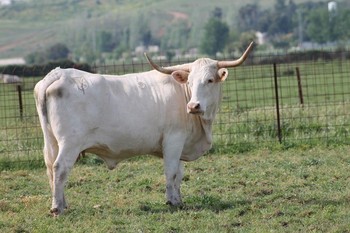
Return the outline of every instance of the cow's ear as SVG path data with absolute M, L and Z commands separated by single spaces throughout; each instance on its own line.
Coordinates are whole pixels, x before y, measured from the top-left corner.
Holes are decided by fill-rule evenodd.
M 186 83 L 188 79 L 189 73 L 185 71 L 181 70 L 176 70 L 178 71 L 175 71 L 171 74 L 174 79 L 178 82 L 182 84 Z
M 222 68 L 218 70 L 218 81 L 221 82 L 225 81 L 228 75 L 228 70 L 226 68 Z

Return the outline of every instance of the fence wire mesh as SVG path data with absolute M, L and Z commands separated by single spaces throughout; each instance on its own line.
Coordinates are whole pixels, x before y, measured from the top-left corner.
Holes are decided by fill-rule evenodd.
M 285 147 L 302 146 L 310 146 L 322 144 L 349 144 L 350 106 L 350 62 L 348 54 L 340 51 L 314 57 L 300 57 L 273 55 L 252 57 L 242 66 L 229 69 L 229 76 L 223 85 L 223 99 L 214 126 L 214 149 L 222 149 L 234 151 L 246 151 L 257 148 L 281 145 Z M 33 89 L 35 85 L 42 77 L 24 77 L 21 83 L 0 83 L 0 164 L 2 168 L 10 167 L 14 164 L 42 162 L 42 154 L 43 140 L 33 96 Z M 102 65 L 93 67 L 94 72 L 117 75 L 150 70 L 148 63 L 138 62 L 122 63 L 124 64 Z M 178 60 L 171 63 L 159 62 L 163 66 L 192 62 L 190 60 Z M 7 69 L 7 74 L 14 74 L 15 70 L 11 73 Z

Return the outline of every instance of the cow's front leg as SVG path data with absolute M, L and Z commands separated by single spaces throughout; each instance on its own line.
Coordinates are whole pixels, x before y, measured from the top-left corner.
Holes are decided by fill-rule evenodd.
M 183 175 L 183 166 L 180 160 L 181 155 L 183 146 L 183 138 L 180 134 L 177 138 L 175 135 L 172 135 L 172 140 L 166 142 L 170 143 L 165 143 L 164 147 L 164 165 L 166 180 L 166 192 L 167 204 L 174 205 L 181 205 L 182 203 L 180 190 L 180 186 Z
M 181 183 L 183 178 L 184 170 L 183 162 L 181 161 L 179 161 L 178 170 L 176 174 L 175 181 L 175 193 L 176 191 L 178 195 L 180 200 L 180 203 L 182 203 L 181 196 Z

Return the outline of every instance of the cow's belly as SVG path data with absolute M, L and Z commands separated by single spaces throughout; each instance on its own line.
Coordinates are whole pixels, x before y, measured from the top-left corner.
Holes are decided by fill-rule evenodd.
M 153 132 L 147 135 L 143 135 L 142 133 L 136 134 L 131 134 L 126 131 L 122 132 L 112 131 L 108 133 L 104 132 L 100 134 L 90 135 L 89 141 L 85 147 L 84 151 L 95 154 L 102 158 L 107 164 L 110 169 L 114 168 L 117 163 L 121 161 L 135 156 L 148 154 L 157 155 L 161 154 L 161 138 L 159 133 Z

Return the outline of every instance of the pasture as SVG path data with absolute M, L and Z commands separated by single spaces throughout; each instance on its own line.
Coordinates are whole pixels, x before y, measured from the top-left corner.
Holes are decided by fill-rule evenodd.
M 214 125 L 214 152 L 245 152 L 263 147 L 270 148 L 294 148 L 321 145 L 348 145 L 350 141 L 350 134 L 349 130 L 350 122 L 350 83 L 349 79 L 350 69 L 350 60 L 335 59 L 330 61 L 317 60 L 306 62 L 282 64 L 277 64 L 277 77 L 278 81 L 277 90 L 279 95 L 280 129 L 278 127 L 276 113 L 276 87 L 274 83 L 274 73 L 272 64 L 262 65 L 244 65 L 235 69 L 229 69 L 229 77 L 223 85 L 223 100 Z M 22 167 L 28 164 L 32 167 L 37 165 L 42 166 L 42 136 L 35 108 L 33 93 L 33 88 L 35 84 L 42 77 L 25 78 L 22 94 L 23 110 L 23 117 L 21 121 L 18 99 L 18 94 L 15 86 L 0 83 L 0 134 L 2 139 L 0 143 L 0 169 L 8 169 L 12 167 Z M 106 66 L 97 68 L 99 73 L 106 73 L 123 74 L 127 72 L 136 72 L 150 70 L 148 64 L 129 64 Z M 297 66 L 300 71 L 303 96 L 303 104 L 300 103 L 298 84 L 295 70 Z M 278 132 L 282 136 L 280 144 L 278 141 Z
M 35 110 L 32 88 L 40 78 L 25 78 L 22 95 L 23 103 L 23 120 L 18 107 L 18 94 L 15 86 L 0 83 L 0 232 L 194 232 L 349 232 L 350 220 L 350 159 L 349 134 L 350 120 L 350 64 L 349 60 L 339 60 L 327 61 L 319 60 L 300 63 L 278 64 L 277 68 L 281 142 L 279 143 L 276 110 L 276 89 L 272 65 L 246 65 L 229 70 L 230 75 L 223 87 L 223 101 L 214 126 L 214 147 L 207 155 L 194 162 L 185 164 L 185 175 L 182 187 L 184 207 L 172 207 L 165 205 L 165 181 L 161 160 L 146 156 L 123 161 L 114 171 L 110 171 L 95 157 L 89 156 L 78 163 L 72 171 L 66 189 L 69 208 L 63 216 L 52 218 L 49 213 L 51 198 L 42 158 L 42 136 Z M 150 69 L 147 64 L 123 66 L 107 66 L 98 68 L 100 73 L 124 73 Z M 295 70 L 297 66 L 300 70 L 304 104 L 301 104 Z
M 350 146 L 339 146 L 334 148 L 318 147 L 303 149 L 277 150 L 260 149 L 249 153 L 227 154 L 212 154 L 202 157 L 197 161 L 185 164 L 185 175 L 182 188 L 184 205 L 180 207 L 170 207 L 165 204 L 165 180 L 163 175 L 162 160 L 151 157 L 136 158 L 120 163 L 115 171 L 110 171 L 102 164 L 97 164 L 94 160 L 86 159 L 74 167 L 66 188 L 69 208 L 63 216 L 52 218 L 49 213 L 51 199 L 48 182 L 44 169 L 5 171 L 0 172 L 0 224 L 1 232 L 349 232 L 350 194 Z

